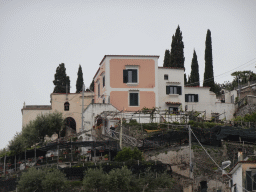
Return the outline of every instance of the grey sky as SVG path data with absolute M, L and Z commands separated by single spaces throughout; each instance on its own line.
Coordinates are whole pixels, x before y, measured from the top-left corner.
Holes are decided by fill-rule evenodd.
M 21 131 L 22 118 L 21 111 L 24 101 L 29 105 L 50 105 L 50 94 L 53 90 L 53 80 L 57 66 L 61 63 L 65 63 L 67 75 L 71 78 L 71 92 L 75 92 L 77 74 L 79 63 L 83 70 L 85 85 L 89 86 L 103 56 L 109 54 L 160 55 L 158 66 L 162 66 L 165 49 L 170 49 L 172 37 L 179 24 L 183 35 L 186 74 L 190 74 L 192 55 L 195 48 L 198 58 L 200 73 L 200 80 L 203 80 L 205 40 L 207 29 L 211 29 L 212 37 L 213 59 L 214 75 L 219 77 L 214 79 L 219 83 L 232 79 L 229 72 L 221 76 L 217 76 L 242 65 L 249 61 L 254 60 L 235 70 L 251 70 L 255 72 L 256 54 L 256 0 L 245 0 L 241 1 L 233 0 L 197 1 L 190 0 L 186 1 L 167 0 L 159 1 L 94 1 L 78 0 L 74 1 L 58 0 L 54 1 L 40 0 L 0 0 L 0 101 L 1 105 L 0 144 L 0 149 L 6 146 L 15 133 Z

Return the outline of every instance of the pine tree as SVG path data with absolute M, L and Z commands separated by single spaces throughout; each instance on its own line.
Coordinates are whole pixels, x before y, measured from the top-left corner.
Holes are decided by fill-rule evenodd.
M 170 51 L 167 49 L 166 48 L 164 60 L 163 67 L 170 67 Z
M 191 64 L 191 68 L 190 81 L 190 85 L 193 86 L 200 86 L 199 77 L 199 69 L 198 65 L 197 56 L 195 50 L 194 51 L 193 56 Z
M 173 67 L 184 68 L 184 61 L 185 61 L 183 49 L 184 49 L 184 45 L 182 39 L 182 32 L 180 31 L 180 27 L 178 26 L 176 30 L 175 36 L 174 34 L 172 37 L 171 51 L 170 56 L 170 67 Z
M 205 44 L 205 66 L 204 79 L 203 86 L 206 87 L 210 87 L 210 91 L 213 91 L 214 93 L 214 80 L 213 67 L 212 50 L 211 32 L 208 28 L 207 32 Z
M 76 93 L 78 93 L 82 91 L 82 88 L 84 83 L 83 78 L 83 74 L 82 69 L 80 64 L 79 67 L 77 75 L 78 75 L 76 83 Z
M 59 64 L 59 65 L 56 70 L 55 76 L 55 80 L 53 82 L 54 86 L 55 85 L 53 93 L 66 93 L 66 84 L 67 86 L 67 92 L 70 93 L 70 81 L 69 76 L 66 75 L 66 70 L 65 65 L 66 64 L 63 63 Z

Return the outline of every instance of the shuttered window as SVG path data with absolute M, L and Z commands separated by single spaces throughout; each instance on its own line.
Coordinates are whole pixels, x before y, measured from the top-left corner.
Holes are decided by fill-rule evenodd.
M 138 80 L 137 75 L 137 69 L 125 69 L 127 70 L 123 70 L 123 83 L 136 83 L 138 82 L 137 78 Z
M 167 95 L 172 94 L 177 94 L 182 95 L 182 90 L 181 86 L 166 86 L 166 93 Z
M 138 106 L 138 105 L 139 101 L 138 103 L 139 96 L 138 98 L 138 93 L 130 93 L 130 97 L 129 95 L 130 101 L 130 106 Z
M 248 191 L 252 191 L 252 184 L 251 171 L 246 171 L 246 188 Z
M 98 85 L 98 97 L 100 97 L 100 82 Z
M 103 84 L 103 87 L 105 87 L 105 77 L 104 75 L 102 80 Z
M 198 94 L 185 94 L 185 102 L 198 102 Z

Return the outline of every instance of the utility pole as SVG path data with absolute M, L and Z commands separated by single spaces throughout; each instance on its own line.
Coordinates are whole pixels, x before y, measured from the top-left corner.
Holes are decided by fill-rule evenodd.
M 66 83 L 66 100 L 68 100 L 68 85 Z
M 82 131 L 84 131 L 84 126 L 83 121 L 84 123 L 83 119 L 84 105 L 84 90 L 85 88 L 83 83 L 82 90 Z
M 193 175 L 192 177 L 192 168 L 193 170 L 192 166 L 192 162 L 191 147 L 191 130 L 190 125 L 188 125 L 189 133 L 189 155 L 190 161 L 189 172 L 189 176 L 192 180 Z
M 121 113 L 121 119 L 120 132 L 119 139 L 120 137 L 120 149 L 122 149 L 122 122 L 123 114 L 123 110 Z

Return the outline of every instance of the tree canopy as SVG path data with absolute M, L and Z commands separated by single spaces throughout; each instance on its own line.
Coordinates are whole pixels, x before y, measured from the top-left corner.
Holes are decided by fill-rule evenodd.
M 173 67 L 184 68 L 184 63 L 185 59 L 184 57 L 184 53 L 183 48 L 184 50 L 184 45 L 182 39 L 182 32 L 180 31 L 180 27 L 178 26 L 176 30 L 175 36 L 174 34 L 172 37 L 171 49 L 170 56 L 170 66 L 167 67 Z
M 213 66 L 212 49 L 211 32 L 208 28 L 207 32 L 205 44 L 205 66 L 204 79 L 203 86 L 206 87 L 210 87 L 210 91 L 213 91 L 214 93 L 214 86 L 215 88 L 214 79 Z
M 54 76 L 55 78 L 53 82 L 54 86 L 55 85 L 53 93 L 66 93 L 66 91 L 70 94 L 70 81 L 69 76 L 66 75 L 66 70 L 65 65 L 66 64 L 63 63 L 59 64 L 59 65 L 56 70 L 55 76 Z M 67 90 L 66 90 L 66 86 L 67 86 Z
M 191 64 L 191 71 L 190 75 L 189 84 L 191 86 L 200 86 L 199 77 L 199 68 L 198 64 L 197 57 L 195 50 L 194 51 L 193 56 Z
M 83 74 L 81 65 L 79 65 L 79 67 L 77 75 L 78 75 L 76 83 L 76 93 L 78 93 L 82 91 L 82 88 L 84 83 L 83 78 Z
M 170 51 L 167 49 L 166 49 L 164 58 L 163 67 L 170 67 L 171 66 L 170 59 Z

